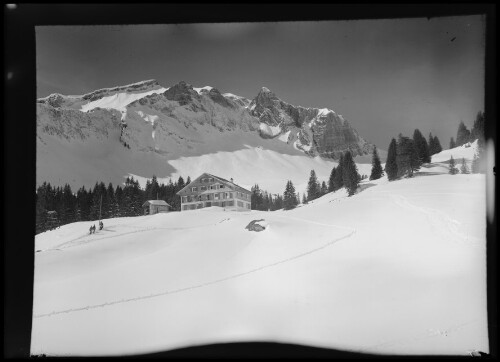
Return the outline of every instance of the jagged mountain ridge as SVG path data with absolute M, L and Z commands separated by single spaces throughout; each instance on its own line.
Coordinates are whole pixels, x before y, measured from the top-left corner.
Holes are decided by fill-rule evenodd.
M 77 179 L 84 178 L 87 185 L 101 179 L 119 184 L 127 173 L 151 177 L 152 173 L 160 177 L 166 177 L 176 170 L 167 162 L 184 157 L 197 156 L 223 151 L 232 152 L 250 147 L 258 147 L 272 150 L 281 154 L 314 156 L 319 155 L 329 159 L 336 158 L 340 152 L 350 149 L 355 155 L 369 152 L 371 146 L 342 118 L 332 111 L 324 109 L 297 107 L 282 101 L 265 88 L 252 100 L 229 93 L 222 93 L 215 88 L 208 86 L 196 88 L 185 82 L 180 82 L 168 88 L 164 88 L 154 79 L 124 86 L 102 89 L 79 96 L 69 96 L 55 94 L 37 100 L 37 182 L 50 181 L 64 184 L 68 169 L 73 169 L 75 184 L 79 186 Z
M 56 108 L 77 110 L 90 112 L 98 108 L 114 109 L 119 110 L 125 123 L 131 118 L 127 113 L 129 108 L 148 105 L 158 111 L 158 102 L 169 101 L 175 102 L 184 109 L 196 113 L 205 112 L 205 116 L 189 115 L 191 120 L 195 119 L 198 124 L 207 123 L 215 126 L 220 130 L 234 130 L 240 122 L 244 130 L 256 130 L 256 123 L 249 120 L 248 114 L 258 119 L 258 131 L 263 138 L 277 138 L 312 156 L 319 155 L 323 157 L 337 159 L 340 153 L 349 150 L 355 155 L 367 154 L 372 148 L 343 117 L 328 109 L 308 108 L 292 105 L 283 101 L 268 89 L 263 87 L 256 97 L 252 100 L 229 93 L 221 94 L 216 88 L 210 87 L 194 88 L 185 82 L 181 82 L 169 88 L 162 88 L 155 79 L 124 86 L 102 89 L 80 96 L 66 96 L 55 94 L 37 100 L 37 102 Z M 177 104 L 164 102 L 161 111 L 167 115 L 178 117 L 180 112 L 172 112 Z M 210 107 L 204 96 L 220 107 Z M 217 112 L 223 115 L 224 122 L 217 116 Z M 150 115 L 148 119 L 155 126 L 151 119 L 158 118 Z

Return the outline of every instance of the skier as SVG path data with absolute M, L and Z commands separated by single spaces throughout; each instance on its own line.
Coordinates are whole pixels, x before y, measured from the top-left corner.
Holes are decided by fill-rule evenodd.
M 100 220 L 99 225 L 100 225 L 99 230 L 102 230 L 103 228 L 103 222 L 101 221 Z
M 92 226 L 90 226 L 89 230 L 89 234 L 92 234 Z
M 95 224 L 92 226 L 93 232 L 95 234 L 96 227 Z

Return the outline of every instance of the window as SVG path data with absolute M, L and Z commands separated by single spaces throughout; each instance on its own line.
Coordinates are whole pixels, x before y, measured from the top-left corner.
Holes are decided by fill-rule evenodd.
M 220 190 L 221 189 L 225 187 L 223 185 L 219 185 Z
M 212 178 L 208 178 L 208 182 L 212 182 L 215 180 Z
M 212 190 L 216 188 L 216 186 L 215 185 L 211 185 L 210 188 Z
M 228 197 L 233 198 L 233 193 L 232 192 L 228 194 L 231 195 Z
M 193 187 L 191 188 L 192 192 L 196 192 L 197 191 L 197 187 Z
M 183 210 L 188 210 L 189 205 L 188 207 L 188 205 L 184 205 L 183 208 Z
M 201 191 L 203 191 L 207 190 L 207 187 L 205 186 L 201 186 Z
M 182 203 L 186 203 L 187 202 L 187 198 L 188 197 L 184 196 L 182 198 Z
M 217 193 L 214 194 L 216 200 L 220 199 L 219 198 L 219 194 Z
M 225 207 L 226 206 L 226 202 L 221 202 L 221 207 Z
M 241 201 L 237 201 L 238 208 L 239 207 L 243 207 L 243 202 Z
M 190 207 L 191 210 L 194 210 L 196 208 L 196 204 L 191 204 Z
M 247 210 L 248 209 L 250 209 L 250 205 L 248 202 L 246 205 Z
M 228 206 L 234 206 L 234 201 L 227 201 L 226 204 Z

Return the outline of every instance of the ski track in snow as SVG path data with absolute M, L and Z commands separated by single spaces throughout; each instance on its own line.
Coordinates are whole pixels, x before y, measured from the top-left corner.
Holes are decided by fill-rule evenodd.
M 41 251 L 61 250 L 69 248 L 74 247 L 85 245 L 96 241 L 113 238 L 120 237 L 126 235 L 143 232 L 159 230 L 183 230 L 201 228 L 216 225 L 217 223 L 213 224 L 201 225 L 190 227 L 170 227 L 172 228 L 164 227 L 160 227 L 140 228 L 129 226 L 127 227 L 137 228 L 137 230 L 132 231 L 119 234 L 115 235 L 104 236 L 99 238 L 91 238 L 89 234 L 86 234 L 58 245 L 56 247 L 47 249 Z M 73 243 L 84 238 L 85 237 L 89 237 L 89 239 L 71 246 L 72 242 Z M 111 229 L 106 231 L 112 231 Z M 68 244 L 68 246 L 63 246 Z
M 466 234 L 461 233 L 458 228 L 461 223 L 440 210 L 415 205 L 410 202 L 407 197 L 399 194 L 395 194 L 383 191 L 383 193 L 387 193 L 399 207 L 415 210 L 424 214 L 429 221 L 431 228 L 442 235 L 446 235 L 442 230 L 442 226 L 445 225 L 448 232 L 454 236 L 453 241 L 458 244 L 464 244 L 474 246 L 481 246 L 480 241 Z M 422 196 L 424 194 L 418 194 L 418 196 Z M 432 195 L 438 195 L 436 192 Z
M 320 246 L 290 257 L 285 259 L 246 271 L 204 283 L 187 287 L 177 289 L 169 291 L 165 291 L 157 293 L 119 300 L 77 308 L 73 308 L 60 311 L 55 311 L 48 313 L 34 315 L 33 317 L 36 318 L 48 317 L 61 314 L 81 311 L 105 307 L 113 305 L 148 299 L 184 292 L 224 282 L 230 280 L 242 277 L 298 259 L 317 252 L 330 246 L 340 241 L 351 237 L 356 231 L 356 229 L 340 226 L 316 222 L 293 217 L 289 217 L 280 215 L 275 215 L 283 218 L 287 218 L 291 220 L 296 220 L 313 224 L 336 228 L 348 229 L 349 233 Z M 159 229 L 186 229 L 184 228 L 150 228 L 148 229 L 142 229 L 125 234 L 128 234 Z M 115 235 L 104 238 L 116 237 Z M 117 236 L 125 235 L 124 233 Z

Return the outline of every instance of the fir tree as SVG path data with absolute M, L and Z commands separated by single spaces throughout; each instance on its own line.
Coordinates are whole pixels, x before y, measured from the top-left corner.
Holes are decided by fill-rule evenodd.
M 296 196 L 295 189 L 292 182 L 289 180 L 286 185 L 285 191 L 283 195 L 283 207 L 285 210 L 289 210 L 295 208 L 297 205 L 297 200 Z
M 190 176 L 188 176 L 186 180 L 186 181 L 185 185 L 189 185 L 191 182 Z
M 357 167 L 351 155 L 350 151 L 347 151 L 344 157 L 343 172 L 343 181 L 349 196 L 352 196 L 356 191 L 360 181 L 360 176 L 357 170 Z
M 323 181 L 321 186 L 320 193 L 322 195 L 326 195 L 328 192 L 328 188 L 325 181 Z
M 308 204 L 307 198 L 306 198 L 305 194 L 303 194 L 302 199 L 302 204 Z
M 376 147 L 373 148 L 372 159 L 372 167 L 371 174 L 369 179 L 371 180 L 375 180 L 380 179 L 383 175 L 383 170 L 381 164 L 380 159 L 377 152 Z
M 307 197 L 308 201 L 311 201 L 319 197 L 320 191 L 320 187 L 314 170 L 311 170 L 310 177 L 308 183 L 307 191 L 308 195 Z
M 435 150 L 436 149 L 435 145 L 435 141 L 433 136 L 432 133 L 429 133 L 428 143 L 429 155 L 431 156 L 435 154 L 436 153 Z
M 414 143 L 418 157 L 422 163 L 430 163 L 431 161 L 429 149 L 429 147 L 426 140 L 418 129 L 415 129 L 414 133 L 413 138 Z
M 452 156 L 451 155 L 449 162 L 449 174 L 454 175 L 458 173 L 459 171 L 456 167 L 455 162 Z
M 471 131 L 471 141 L 478 140 L 478 146 L 480 147 L 484 147 L 485 139 L 485 116 L 484 112 L 478 112 Z
M 398 173 L 398 177 L 412 177 L 414 172 L 420 168 L 421 162 L 418 156 L 416 148 L 413 140 L 408 137 L 405 137 L 400 134 L 396 149 L 397 154 L 396 159 Z
M 336 169 L 334 181 L 334 189 L 335 191 L 340 189 L 344 187 L 343 178 L 343 169 L 344 159 L 344 155 L 345 154 L 341 153 L 339 158 L 339 162 Z
M 470 132 L 464 124 L 463 121 L 461 121 L 458 128 L 456 140 L 455 147 L 461 146 L 470 141 Z
M 389 181 L 392 181 L 396 179 L 398 174 L 398 169 L 396 160 L 397 154 L 397 144 L 395 139 L 393 138 L 389 146 L 387 158 L 385 167 L 385 171 L 387 175 Z
M 439 153 L 442 151 L 442 147 L 439 140 L 437 136 L 435 136 L 434 139 L 434 154 Z
M 449 149 L 452 149 L 457 147 L 457 146 L 453 137 L 451 137 L 450 142 Z
M 333 167 L 329 178 L 328 185 L 328 192 L 332 192 L 336 191 L 335 186 L 335 185 L 336 167 Z
M 464 174 L 468 174 L 470 173 L 466 163 L 465 158 L 462 159 L 462 164 L 460 170 L 461 173 Z

